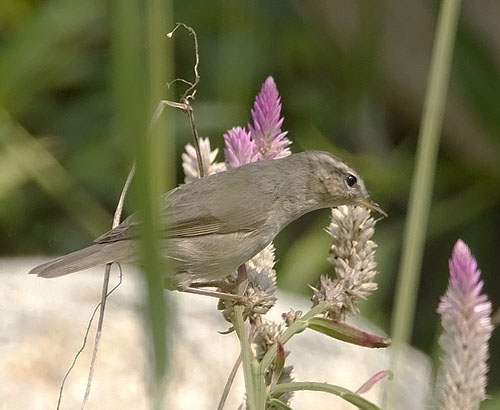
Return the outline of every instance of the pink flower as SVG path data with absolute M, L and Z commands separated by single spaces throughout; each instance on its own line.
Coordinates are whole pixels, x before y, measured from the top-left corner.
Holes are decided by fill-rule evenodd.
M 438 309 L 441 318 L 443 333 L 439 340 L 443 353 L 441 360 L 441 366 L 437 380 L 437 391 L 440 409 L 465 409 L 470 410 L 479 409 L 480 403 L 485 397 L 488 350 L 488 343 L 493 329 L 491 321 L 491 303 L 486 295 L 481 293 L 483 286 L 476 260 L 465 243 L 458 239 L 449 262 L 450 278 L 448 288 L 445 295 L 441 299 Z
M 224 135 L 226 164 L 228 169 L 237 167 L 241 165 L 259 160 L 281 158 L 290 155 L 290 149 L 287 147 L 292 143 L 286 136 L 288 132 L 282 132 L 281 128 L 284 118 L 280 118 L 281 110 L 281 100 L 275 83 L 273 78 L 269 76 L 264 83 L 255 101 L 254 107 L 251 111 L 253 120 L 253 124 L 248 124 L 249 131 L 241 127 L 234 127 Z
M 227 168 L 234 168 L 247 163 L 254 162 L 257 160 L 257 154 L 255 151 L 255 144 L 251 137 L 250 133 L 243 128 L 239 127 L 233 127 L 224 134 L 225 147 L 224 152 Z
M 273 77 L 269 76 L 264 83 L 260 92 L 255 99 L 254 107 L 251 111 L 253 123 L 248 125 L 252 137 L 255 142 L 260 159 L 271 159 L 284 157 L 290 155 L 290 151 L 288 147 L 292 142 L 286 137 L 287 133 L 281 130 L 284 118 L 280 118 L 281 110 L 281 99 Z

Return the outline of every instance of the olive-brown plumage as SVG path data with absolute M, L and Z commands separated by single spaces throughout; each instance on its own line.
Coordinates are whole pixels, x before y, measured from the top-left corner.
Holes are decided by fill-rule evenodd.
M 267 246 L 284 227 L 304 214 L 317 209 L 352 204 L 362 205 L 382 213 L 381 209 L 370 200 L 362 178 L 343 161 L 326 152 L 316 151 L 306 151 L 283 158 L 256 162 L 203 178 L 188 184 L 182 185 L 164 194 L 161 219 L 162 249 L 174 271 L 172 281 L 183 287 L 198 279 L 208 280 L 224 278 Z M 96 239 L 94 245 L 63 256 L 35 267 L 29 273 L 48 278 L 56 277 L 112 262 L 133 262 L 139 260 L 138 215 L 133 214 L 118 226 Z

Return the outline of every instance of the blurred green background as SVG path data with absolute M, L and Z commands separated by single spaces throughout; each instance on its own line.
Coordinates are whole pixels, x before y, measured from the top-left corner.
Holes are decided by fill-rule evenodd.
M 362 314 L 389 330 L 395 283 L 419 126 L 439 1 L 414 2 L 409 0 L 353 1 L 168 1 L 171 24 L 163 30 L 166 35 L 179 20 L 196 29 L 200 48 L 200 82 L 193 106 L 200 135 L 209 136 L 213 145 L 222 148 L 222 134 L 233 125 L 247 124 L 254 98 L 268 74 L 274 76 L 283 99 L 284 128 L 293 142 L 292 150 L 325 149 L 342 156 L 364 176 L 373 197 L 391 216 L 377 224 L 379 290 L 365 303 Z M 0 251 L 2 256 L 55 255 L 81 248 L 110 227 L 111 216 L 134 155 L 114 125 L 112 32 L 113 10 L 109 2 L 65 0 L 1 0 L 0 5 Z M 463 2 L 442 138 L 412 342 L 435 358 L 438 323 L 436 307 L 448 281 L 447 262 L 456 239 L 463 238 L 477 258 L 494 309 L 500 304 L 500 284 L 497 261 L 500 230 L 500 40 L 499 1 Z M 308 295 L 307 283 L 315 284 L 318 275 L 331 271 L 326 260 L 329 246 L 328 235 L 321 230 L 329 223 L 328 211 L 309 214 L 287 228 L 276 240 L 280 287 Z M 192 38 L 180 29 L 169 43 L 173 48 L 173 76 L 191 79 L 194 56 Z M 176 146 L 177 183 L 183 182 L 179 155 L 192 136 L 184 114 L 172 111 L 169 119 L 173 132 L 164 136 Z M 491 341 L 489 394 L 500 388 L 500 349 L 496 332 Z M 179 83 L 170 95 L 176 98 L 185 90 Z

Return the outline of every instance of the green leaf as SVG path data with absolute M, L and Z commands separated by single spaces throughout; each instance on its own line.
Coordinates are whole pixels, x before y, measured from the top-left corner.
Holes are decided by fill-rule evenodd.
M 311 329 L 319 332 L 339 340 L 365 347 L 374 348 L 388 347 L 391 344 L 390 339 L 365 332 L 344 322 L 342 322 L 320 317 L 315 317 L 307 320 L 307 326 Z
M 367 400 L 351 391 L 344 388 L 326 383 L 314 382 L 291 382 L 277 385 L 271 389 L 271 396 L 276 397 L 285 393 L 302 390 L 305 391 L 317 391 L 326 392 L 337 396 L 341 398 L 363 410 L 381 410 L 379 407 Z
M 276 408 L 280 410 L 293 410 L 293 409 L 283 402 L 278 399 L 274 398 L 271 398 L 269 401 L 269 405 Z

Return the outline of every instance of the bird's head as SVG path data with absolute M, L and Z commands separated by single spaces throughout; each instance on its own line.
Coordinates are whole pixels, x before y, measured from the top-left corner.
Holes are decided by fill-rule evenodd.
M 313 188 L 320 196 L 322 201 L 327 205 L 332 207 L 342 205 L 361 205 L 382 215 L 387 216 L 380 206 L 371 200 L 363 180 L 357 172 L 339 158 L 327 152 L 317 151 L 309 151 L 313 172 L 313 177 L 312 184 L 314 184 Z

